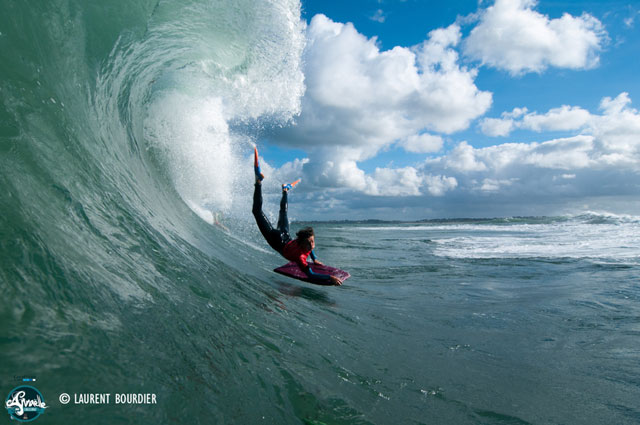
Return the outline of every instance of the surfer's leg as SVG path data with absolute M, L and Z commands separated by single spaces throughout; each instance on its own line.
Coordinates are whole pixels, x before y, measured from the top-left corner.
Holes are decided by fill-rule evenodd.
M 283 247 L 283 243 L 280 231 L 273 228 L 271 224 L 263 212 L 262 207 L 263 199 L 262 201 L 261 183 L 257 182 L 255 185 L 252 212 L 256 220 L 256 222 L 261 232 L 265 239 L 272 248 L 281 253 Z
M 274 230 L 271 224 L 268 220 L 264 214 L 262 210 L 263 198 L 262 200 L 261 183 L 256 183 L 254 188 L 253 205 L 252 212 L 255 218 L 259 228 L 266 239 L 268 233 Z
M 283 239 L 290 239 L 289 234 L 288 208 L 288 191 L 283 189 L 280 205 L 279 217 L 277 225 L 277 229 L 283 234 Z

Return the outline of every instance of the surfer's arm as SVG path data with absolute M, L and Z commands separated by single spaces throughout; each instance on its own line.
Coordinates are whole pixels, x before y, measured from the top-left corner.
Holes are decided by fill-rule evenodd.
M 310 266 L 307 265 L 306 267 L 302 269 L 308 277 L 318 284 L 325 285 L 341 285 L 342 281 L 336 277 L 326 274 L 314 273 Z
M 313 271 L 309 265 L 305 265 L 307 266 L 302 268 L 302 269 L 309 278 L 316 280 L 329 280 L 331 276 L 327 274 L 316 273 L 314 272 Z
M 317 258 L 313 250 L 310 252 L 310 256 L 312 260 L 313 260 L 315 264 L 322 265 L 322 264 Z

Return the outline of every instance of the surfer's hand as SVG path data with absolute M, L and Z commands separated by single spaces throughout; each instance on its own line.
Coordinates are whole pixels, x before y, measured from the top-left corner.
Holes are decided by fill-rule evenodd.
M 342 285 L 342 280 L 334 276 L 330 276 L 330 279 L 332 283 L 336 286 L 338 286 Z
M 318 260 L 314 260 L 314 264 L 321 265 L 323 265 L 323 263 Z

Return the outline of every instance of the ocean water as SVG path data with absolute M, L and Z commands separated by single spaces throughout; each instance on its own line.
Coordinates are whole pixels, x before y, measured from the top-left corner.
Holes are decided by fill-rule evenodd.
M 0 0 L 0 293 L 0 389 L 8 394 L 22 376 L 32 376 L 49 407 L 37 421 L 54 424 L 272 423 L 277 424 L 399 424 L 640 423 L 640 289 L 640 218 L 596 213 L 563 217 L 385 223 L 315 223 L 319 258 L 353 274 L 343 287 L 322 287 L 293 281 L 270 271 L 285 262 L 264 243 L 251 217 L 252 173 L 250 155 L 262 128 L 285 124 L 299 112 L 304 83 L 300 63 L 304 40 L 298 1 L 111 1 L 107 3 L 58 0 L 39 2 Z M 61 404 L 61 393 L 154 393 L 156 405 Z M 267 211 L 273 216 L 277 208 L 277 181 L 265 186 Z

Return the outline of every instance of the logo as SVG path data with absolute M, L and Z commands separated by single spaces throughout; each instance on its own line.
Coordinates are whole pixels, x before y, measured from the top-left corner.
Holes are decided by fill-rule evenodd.
M 47 407 L 45 404 L 43 396 L 35 387 L 24 385 L 17 387 L 10 392 L 5 403 L 5 406 L 11 418 L 22 422 L 26 422 L 34 420 L 44 412 Z

